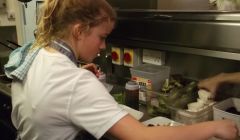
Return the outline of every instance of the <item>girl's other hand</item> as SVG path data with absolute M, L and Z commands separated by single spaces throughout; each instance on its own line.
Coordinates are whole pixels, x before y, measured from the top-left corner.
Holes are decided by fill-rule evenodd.
M 202 80 L 198 83 L 198 88 L 200 89 L 204 89 L 208 91 L 213 94 L 213 98 L 215 96 L 216 92 L 217 89 L 219 85 L 222 81 L 223 78 L 224 80 L 224 74 L 218 74 L 218 75 Z

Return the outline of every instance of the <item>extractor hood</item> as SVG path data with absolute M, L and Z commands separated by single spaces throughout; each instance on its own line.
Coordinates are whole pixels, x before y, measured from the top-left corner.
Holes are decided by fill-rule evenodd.
M 234 60 L 240 60 L 240 14 L 239 12 L 199 11 L 176 11 L 144 10 L 118 10 L 118 20 L 115 28 L 109 38 L 109 42 L 115 44 L 119 44 L 119 46 L 128 46 L 133 47 L 155 49 L 159 50 L 186 53 L 206 56 L 229 59 Z

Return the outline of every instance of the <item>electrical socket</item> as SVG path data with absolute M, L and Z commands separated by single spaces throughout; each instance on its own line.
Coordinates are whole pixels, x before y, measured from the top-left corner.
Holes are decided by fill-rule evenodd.
M 154 50 L 143 49 L 143 62 L 146 63 L 158 65 L 164 65 L 165 63 L 165 52 L 158 51 Z
M 7 15 L 8 19 L 15 19 L 15 12 L 12 10 L 11 10 L 7 12 Z

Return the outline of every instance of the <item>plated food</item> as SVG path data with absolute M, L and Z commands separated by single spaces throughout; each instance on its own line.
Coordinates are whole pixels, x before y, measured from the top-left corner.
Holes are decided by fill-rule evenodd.
M 158 126 L 171 126 L 171 123 L 166 123 L 168 124 L 159 124 L 153 125 L 155 124 L 150 124 L 146 125 L 149 127 Z

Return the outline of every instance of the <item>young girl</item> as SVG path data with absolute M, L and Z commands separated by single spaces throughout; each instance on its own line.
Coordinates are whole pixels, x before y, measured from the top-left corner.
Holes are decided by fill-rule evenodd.
M 104 0 L 45 0 L 41 19 L 38 25 L 36 36 L 36 40 L 33 45 L 28 45 L 15 51 L 10 57 L 9 62 L 5 67 L 6 73 L 9 77 L 14 79 L 12 85 L 12 103 L 13 107 L 12 116 L 12 120 L 19 133 L 20 140 L 70 140 L 74 139 L 80 130 L 85 130 L 98 139 L 107 133 L 118 139 L 125 140 L 206 140 L 212 137 L 217 137 L 223 139 L 234 139 L 237 134 L 236 126 L 233 122 L 226 120 L 206 122 L 188 126 L 166 127 L 162 126 L 148 127 L 139 122 L 118 106 L 116 102 L 92 72 L 78 67 L 77 60 L 82 60 L 90 63 L 97 55 L 100 51 L 106 47 L 105 40 L 112 30 L 114 26 L 116 15 L 111 6 Z M 17 61 L 13 55 L 20 52 L 19 63 L 10 63 Z

